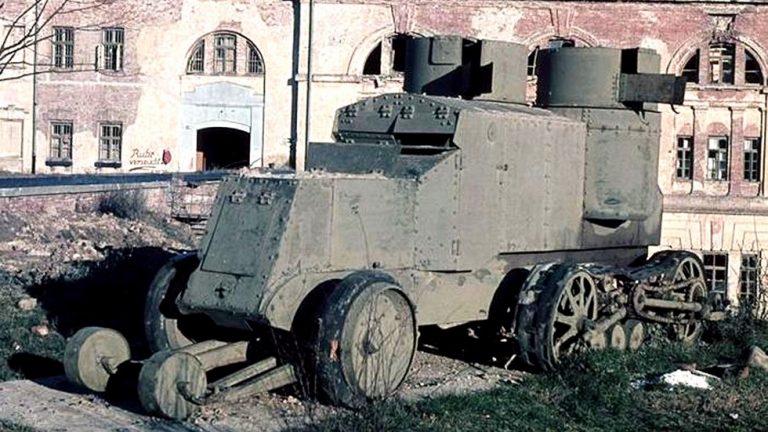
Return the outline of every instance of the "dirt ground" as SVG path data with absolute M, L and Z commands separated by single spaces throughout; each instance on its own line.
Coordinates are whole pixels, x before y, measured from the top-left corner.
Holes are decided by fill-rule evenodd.
M 0 307 L 4 307 L 0 349 L 2 378 L 7 381 L 0 383 L 0 420 L 41 430 L 60 431 L 209 431 L 280 430 L 304 425 L 337 413 L 337 409 L 301 399 L 298 393 L 289 389 L 232 404 L 206 406 L 190 422 L 178 423 L 155 419 L 142 414 L 140 406 L 129 398 L 107 399 L 83 392 L 69 384 L 61 375 L 60 357 L 65 338 L 85 325 L 100 325 L 117 328 L 131 340 L 140 339 L 143 333 L 141 316 L 144 292 L 155 271 L 166 259 L 179 251 L 193 249 L 195 241 L 188 227 L 174 221 L 155 218 L 128 220 L 94 212 L 59 214 L 42 212 L 22 217 L 0 210 Z M 522 373 L 470 362 L 478 359 L 492 361 L 474 353 L 472 343 L 466 344 L 465 352 L 441 351 L 440 340 L 468 337 L 471 343 L 471 330 L 457 329 L 445 334 L 438 330 L 422 338 L 429 341 L 417 355 L 402 394 L 407 398 L 420 398 L 488 389 L 500 383 L 515 383 Z M 135 352 L 146 355 L 139 343 Z M 504 364 L 503 359 L 495 359 L 497 364 Z

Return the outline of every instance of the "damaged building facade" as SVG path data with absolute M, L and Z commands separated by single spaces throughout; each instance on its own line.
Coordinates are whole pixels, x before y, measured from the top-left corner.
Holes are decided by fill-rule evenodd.
M 1 76 L 19 78 L 0 82 L 0 170 L 31 173 L 98 173 L 201 170 L 243 166 L 302 165 L 307 128 L 310 140 L 329 140 L 335 109 L 363 97 L 401 89 L 402 83 L 404 36 L 450 34 L 518 42 L 530 48 L 529 85 L 533 90 L 536 49 L 556 46 L 647 47 L 659 52 L 665 72 L 685 75 L 689 80 L 684 107 L 659 107 L 663 112 L 659 184 L 665 195 L 662 246 L 701 252 L 711 289 L 725 291 L 732 301 L 755 297 L 762 275 L 761 250 L 768 248 L 768 203 L 764 181 L 767 102 L 765 87 L 768 59 L 768 1 L 683 1 L 589 2 L 467 0 L 463 1 L 330 0 L 300 1 L 267 0 L 241 1 L 126 0 L 100 3 L 79 12 L 55 14 L 40 32 L 37 47 L 18 51 Z M 33 2 L 10 1 L 3 10 L 5 31 L 17 38 L 34 25 L 29 19 L 14 23 L 12 19 Z

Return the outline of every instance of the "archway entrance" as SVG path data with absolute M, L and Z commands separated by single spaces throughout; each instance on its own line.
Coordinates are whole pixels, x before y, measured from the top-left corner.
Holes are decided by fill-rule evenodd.
M 249 166 L 250 154 L 250 143 L 251 139 L 249 133 L 237 129 L 222 127 L 212 127 L 197 130 L 197 139 L 196 170 L 201 171 L 205 171 L 219 169 L 234 169 Z

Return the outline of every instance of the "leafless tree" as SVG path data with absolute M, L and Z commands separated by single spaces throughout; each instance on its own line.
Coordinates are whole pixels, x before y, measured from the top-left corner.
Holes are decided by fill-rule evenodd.
M 35 52 L 42 44 L 49 43 L 55 34 L 52 24 L 58 17 L 69 15 L 79 24 L 73 27 L 79 30 L 93 30 L 105 25 L 98 12 L 102 8 L 117 0 L 0 0 L 0 20 L 4 25 L 0 34 L 0 81 L 17 79 L 34 74 L 47 73 L 70 73 L 93 69 L 93 63 L 76 63 L 66 68 L 55 67 L 50 58 L 41 61 L 37 56 L 21 55 L 27 51 Z M 23 69 L 10 73 L 9 69 Z

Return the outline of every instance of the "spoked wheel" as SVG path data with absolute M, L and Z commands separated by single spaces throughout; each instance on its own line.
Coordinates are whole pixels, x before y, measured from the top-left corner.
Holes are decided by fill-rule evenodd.
M 587 340 L 584 339 L 584 334 L 599 317 L 598 288 L 595 281 L 589 273 L 576 265 L 557 265 L 549 273 L 544 282 L 544 289 L 541 294 L 542 297 L 533 320 L 533 343 L 528 357 L 544 370 L 554 370 L 562 358 L 588 347 L 600 349 L 606 347 L 609 342 L 604 333 L 597 333 Z
M 410 302 L 395 281 L 388 275 L 377 272 L 357 272 L 343 279 L 331 294 L 321 315 L 316 345 L 317 377 L 321 393 L 332 403 L 357 408 L 370 400 L 384 398 L 396 392 L 406 377 L 416 350 L 417 336 L 416 320 Z
M 182 315 L 176 306 L 175 301 L 184 289 L 191 274 L 200 262 L 195 254 L 185 254 L 172 258 L 159 270 L 151 284 L 147 295 L 144 312 L 145 333 L 149 347 L 153 353 L 168 350 L 176 349 L 210 338 L 213 323 L 204 316 Z
M 685 253 L 685 255 L 679 262 L 675 270 L 674 283 L 683 285 L 672 292 L 672 294 L 676 300 L 691 302 L 707 302 L 707 291 L 700 260 L 693 254 Z M 687 318 L 687 323 L 673 325 L 671 329 L 673 338 L 678 341 L 688 344 L 695 344 L 700 338 L 704 328 L 703 321 L 695 317 L 693 313 L 675 313 L 675 318 Z

